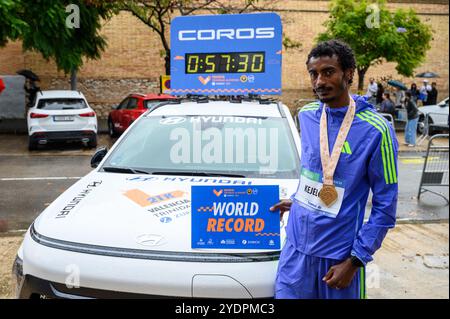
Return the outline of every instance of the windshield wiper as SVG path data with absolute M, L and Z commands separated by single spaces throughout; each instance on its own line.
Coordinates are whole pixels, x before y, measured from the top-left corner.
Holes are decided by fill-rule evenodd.
M 162 171 L 160 172 L 153 172 L 150 174 L 157 175 L 173 175 L 192 176 L 196 176 L 217 177 L 227 177 L 242 178 L 246 178 L 244 177 L 246 176 L 237 174 L 219 173 L 202 172 L 176 171 L 168 171 L 164 172 Z
M 121 167 L 107 166 L 102 169 L 106 172 L 124 173 L 135 174 L 149 174 L 149 172 L 135 169 L 126 167 Z

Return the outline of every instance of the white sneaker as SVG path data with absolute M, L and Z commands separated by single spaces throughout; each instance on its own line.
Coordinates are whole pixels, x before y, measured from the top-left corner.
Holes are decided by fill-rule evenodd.
M 412 144 L 408 144 L 408 147 L 414 147 L 416 146 Z

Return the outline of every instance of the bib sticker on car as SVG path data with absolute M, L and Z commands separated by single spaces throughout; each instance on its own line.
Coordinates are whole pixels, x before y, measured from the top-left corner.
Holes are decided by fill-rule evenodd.
M 152 195 L 145 192 L 145 191 L 138 189 L 131 189 L 123 193 L 123 195 L 141 207 L 144 208 L 162 223 L 166 224 L 172 222 L 174 219 L 189 215 L 191 207 L 189 197 L 189 193 L 181 190 L 175 190 Z
M 236 249 L 280 249 L 280 221 L 279 214 L 270 211 L 270 207 L 279 200 L 279 186 L 265 185 L 263 186 L 232 186 L 228 187 L 210 186 L 192 186 L 191 192 L 192 210 L 191 219 L 192 225 L 191 248 Z

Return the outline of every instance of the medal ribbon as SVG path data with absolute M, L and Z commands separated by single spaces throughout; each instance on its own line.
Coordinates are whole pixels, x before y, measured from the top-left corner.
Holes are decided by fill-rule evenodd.
M 342 148 L 346 139 L 354 118 L 356 109 L 355 102 L 351 96 L 349 96 L 350 100 L 350 104 L 340 128 L 339 132 L 330 157 L 328 139 L 327 122 L 326 109 L 327 105 L 325 103 L 322 112 L 320 122 L 320 151 L 323 174 L 323 185 L 334 185 L 333 180 L 334 173 L 341 153 Z

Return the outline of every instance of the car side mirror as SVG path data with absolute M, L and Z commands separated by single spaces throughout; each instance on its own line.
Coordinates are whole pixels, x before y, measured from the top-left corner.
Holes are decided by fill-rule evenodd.
M 106 146 L 102 146 L 98 148 L 97 148 L 94 154 L 91 159 L 91 161 L 90 163 L 92 168 L 96 168 L 103 159 L 107 153 L 108 152 L 108 148 Z
M 118 109 L 119 105 L 113 105 L 112 108 L 114 110 Z

